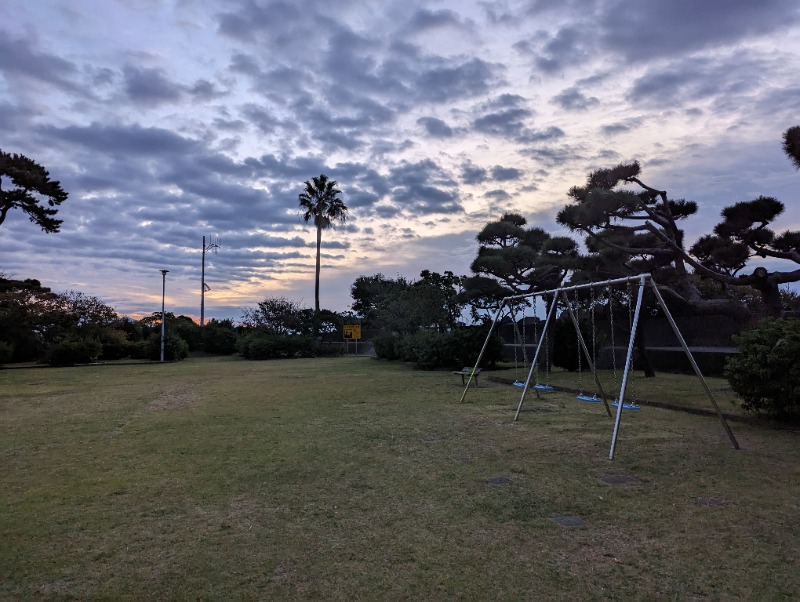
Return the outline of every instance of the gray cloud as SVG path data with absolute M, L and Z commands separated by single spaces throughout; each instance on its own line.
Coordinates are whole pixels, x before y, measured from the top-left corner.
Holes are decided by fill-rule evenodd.
M 409 33 L 416 33 L 449 27 L 460 29 L 471 30 L 472 26 L 464 20 L 454 11 L 445 9 L 433 11 L 426 9 L 419 9 L 414 12 L 406 27 Z
M 76 94 L 83 95 L 84 93 L 74 79 L 78 74 L 78 70 L 74 62 L 68 61 L 56 55 L 36 50 L 29 39 L 13 36 L 7 31 L 0 29 L 0 71 L 5 77 L 39 81 Z
M 442 103 L 458 99 L 469 98 L 485 95 L 495 85 L 501 83 L 500 72 L 502 68 L 498 65 L 494 65 L 477 58 L 473 58 L 453 64 L 442 61 L 436 61 L 439 65 L 432 65 L 416 78 L 415 86 L 421 101 Z
M 580 27 L 569 26 L 561 29 L 545 44 L 535 60 L 536 65 L 543 71 L 550 74 L 561 71 L 568 67 L 584 63 L 590 55 L 586 46 L 588 40 L 592 40 L 592 36 L 587 36 L 585 31 Z
M 127 64 L 123 69 L 124 89 L 128 98 L 135 103 L 150 106 L 162 103 L 171 103 L 178 102 L 183 96 L 182 86 L 168 79 L 162 69 L 156 68 L 138 68 Z
M 423 127 L 428 135 L 435 138 L 449 138 L 454 135 L 455 131 L 441 119 L 430 117 L 422 117 L 417 120 L 417 123 Z
M 484 195 L 484 197 L 496 201 L 506 201 L 511 200 L 512 196 L 502 189 L 493 189 L 495 190 L 487 191 Z
M 593 96 L 586 96 L 581 90 L 576 87 L 571 87 L 564 90 L 553 98 L 551 102 L 557 105 L 561 108 L 568 111 L 579 111 L 584 112 L 600 104 L 599 99 Z
M 685 110 L 692 108 L 694 104 L 712 98 L 716 99 L 718 108 L 728 110 L 741 110 L 743 99 L 760 93 L 762 86 L 769 83 L 763 79 L 764 65 L 760 58 L 751 54 L 736 53 L 726 57 L 692 57 L 654 66 L 643 75 L 635 80 L 627 93 L 627 100 L 633 104 L 654 107 L 671 107 L 680 106 Z
M 488 171 L 484 168 L 474 165 L 472 162 L 468 161 L 461 165 L 461 178 L 464 184 L 479 184 L 488 180 Z
M 604 46 L 621 54 L 628 61 L 641 62 L 658 57 L 670 57 L 721 45 L 734 45 L 751 36 L 774 35 L 800 22 L 800 5 L 793 0 L 729 0 L 722 5 L 711 2 L 697 2 L 693 0 L 673 0 L 665 3 L 660 0 L 618 0 L 605 4 L 598 18 L 599 31 Z
M 621 121 L 601 126 L 601 132 L 607 136 L 612 136 L 623 133 L 640 128 L 644 121 L 642 118 L 630 118 Z
M 505 167 L 497 165 L 491 169 L 491 175 L 493 180 L 500 181 L 509 181 L 518 180 L 523 176 L 523 171 L 519 169 L 511 167 Z

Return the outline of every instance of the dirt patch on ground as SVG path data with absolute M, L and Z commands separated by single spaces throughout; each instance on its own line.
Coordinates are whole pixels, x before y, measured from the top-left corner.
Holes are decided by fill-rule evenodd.
M 197 390 L 194 386 L 181 389 L 163 392 L 145 407 L 145 411 L 150 412 L 178 411 L 187 409 L 196 405 L 198 401 L 197 394 Z

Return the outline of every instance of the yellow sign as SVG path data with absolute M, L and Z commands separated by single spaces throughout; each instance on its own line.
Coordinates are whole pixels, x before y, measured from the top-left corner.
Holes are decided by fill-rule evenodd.
M 361 340 L 361 324 L 344 324 L 343 327 L 343 338 L 349 340 Z

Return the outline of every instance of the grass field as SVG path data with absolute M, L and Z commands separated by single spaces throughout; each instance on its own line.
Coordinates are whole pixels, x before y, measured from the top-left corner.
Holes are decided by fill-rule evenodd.
M 795 432 L 732 423 L 742 450 L 733 451 L 718 420 L 655 408 L 625 413 L 615 461 L 607 460 L 612 423 L 598 405 L 577 403 L 568 393 L 529 399 L 518 423 L 511 422 L 520 390 L 484 380 L 460 405 L 461 379 L 446 372 L 417 372 L 404 365 L 354 357 L 253 363 L 233 358 L 202 358 L 174 364 L 0 371 L 0 487 L 0 599 L 235 599 L 504 600 L 543 599 L 768 600 L 797 598 L 800 585 L 800 436 Z M 660 376 L 652 386 L 657 393 L 672 395 L 681 378 Z

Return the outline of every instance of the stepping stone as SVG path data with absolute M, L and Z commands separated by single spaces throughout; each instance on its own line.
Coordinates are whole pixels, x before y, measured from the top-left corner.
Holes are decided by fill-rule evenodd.
M 724 499 L 716 497 L 712 497 L 699 497 L 694 500 L 696 505 L 701 506 L 722 506 L 726 505 L 726 501 Z
M 504 476 L 498 476 L 500 477 L 495 477 L 488 480 L 488 483 L 495 486 L 504 485 L 512 483 L 512 479 L 508 477 Z
M 633 477 L 625 475 L 603 475 L 600 479 L 603 483 L 611 485 L 632 484 L 638 481 Z
M 585 527 L 586 523 L 583 519 L 577 516 L 558 516 L 556 517 L 552 517 L 550 520 L 562 526 L 576 528 Z

